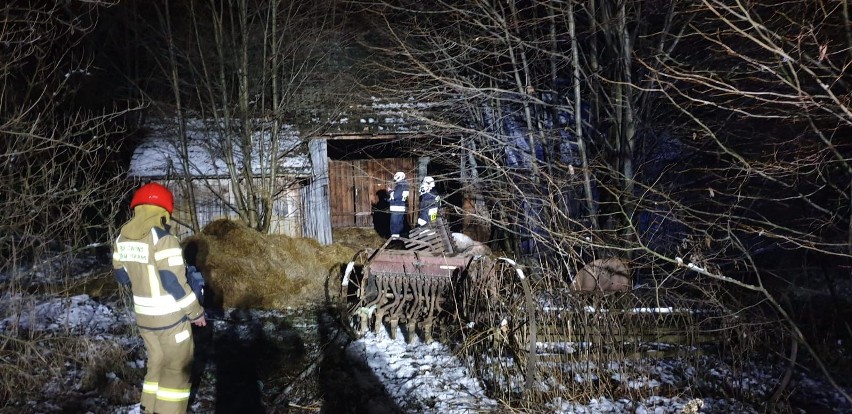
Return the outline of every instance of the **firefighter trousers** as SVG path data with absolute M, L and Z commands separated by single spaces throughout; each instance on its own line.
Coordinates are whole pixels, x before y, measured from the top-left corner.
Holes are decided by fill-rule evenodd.
M 188 321 L 182 321 L 173 327 L 161 330 L 140 329 L 140 334 L 145 344 L 148 358 L 147 363 L 147 370 L 142 387 L 141 404 L 145 414 L 186 414 L 190 393 L 191 367 L 194 348 L 191 326 Z
M 400 236 L 403 231 L 404 231 L 405 213 L 390 213 L 390 229 L 392 236 Z

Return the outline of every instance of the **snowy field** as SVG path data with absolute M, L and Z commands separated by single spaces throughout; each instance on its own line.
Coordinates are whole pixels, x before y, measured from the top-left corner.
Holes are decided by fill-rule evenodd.
M 251 396 L 254 409 L 244 409 L 240 413 L 315 412 L 347 412 L 453 414 L 499 412 L 515 412 L 487 396 L 484 387 L 447 345 L 437 342 L 426 344 L 416 339 L 409 345 L 401 333 L 392 341 L 385 332 L 352 341 L 330 323 L 331 317 L 318 314 L 315 310 L 293 309 L 285 311 L 231 310 L 212 316 L 209 333 L 196 333 L 196 346 L 203 351 L 205 362 L 191 408 L 197 413 L 229 412 L 224 407 L 246 404 L 238 399 Z M 0 413 L 136 413 L 139 383 L 144 370 L 144 348 L 133 328 L 133 317 L 117 294 L 94 298 L 82 293 L 65 298 L 21 293 L 0 296 L 0 338 L 31 336 L 43 355 L 50 355 L 57 341 L 84 343 L 79 358 L 52 368 L 53 380 L 42 384 L 29 401 L 8 401 L 0 404 Z M 729 398 L 691 398 L 690 390 L 670 392 L 684 383 L 684 377 L 701 368 L 720 390 L 735 384 L 749 390 L 758 399 L 768 397 L 781 367 L 752 368 L 747 375 L 732 376 L 724 363 L 707 359 L 705 367 L 684 367 L 676 361 L 662 361 L 643 378 L 624 379 L 627 384 L 646 390 L 636 399 L 614 399 L 598 396 L 576 401 L 553 401 L 547 406 L 552 413 L 753 413 L 764 412 L 759 404 L 742 402 Z M 825 412 L 852 413 L 852 406 L 819 379 L 799 373 L 792 380 L 798 401 L 807 400 L 813 409 L 795 409 L 791 412 Z M 104 370 L 104 364 L 91 363 L 117 349 L 127 357 L 122 366 Z M 296 366 L 286 376 L 268 371 L 274 358 Z M 95 272 L 79 272 L 78 277 L 85 279 Z M 224 387 L 237 390 L 230 394 L 222 391 Z M 737 384 L 729 383 L 735 376 Z
M 453 414 L 503 411 L 499 403 L 487 397 L 481 384 L 446 346 L 437 342 L 427 344 L 416 341 L 408 345 L 399 334 L 396 340 L 370 334 L 347 345 L 345 351 L 349 358 L 365 362 L 396 404 L 385 412 L 378 406 L 374 412 L 445 413 Z M 27 311 L 0 320 L 0 332 L 6 333 L 15 328 L 44 334 L 65 335 L 79 335 L 91 338 L 95 353 L 99 345 L 119 344 L 141 356 L 141 340 L 125 333 L 132 319 L 118 304 L 101 303 L 84 294 L 64 299 L 54 298 L 35 303 L 29 298 L 7 296 L 2 298 L 5 310 L 16 306 L 34 305 Z M 603 397 L 591 398 L 587 401 L 554 401 L 550 406 L 553 413 L 680 413 L 690 406 L 703 407 L 699 412 L 713 413 L 718 412 L 761 412 L 756 408 L 728 399 L 703 398 L 697 401 L 687 397 L 668 398 L 652 396 L 638 401 L 614 400 Z M 63 412 L 62 403 L 49 397 L 80 398 L 79 406 L 93 413 L 138 413 L 138 405 L 111 405 L 106 398 L 91 391 L 79 389 L 80 380 L 89 374 L 68 365 L 63 376 L 43 386 L 43 400 L 33 400 L 11 412 L 27 412 L 40 413 Z M 195 412 L 204 412 L 215 404 L 215 376 L 204 376 L 193 406 Z M 833 412 L 852 412 L 837 395 L 815 392 L 826 387 L 813 379 L 800 378 L 797 387 L 812 387 L 816 398 L 823 398 L 826 407 L 837 407 Z M 278 312 L 252 311 L 250 319 L 272 330 L 262 333 L 270 337 L 283 334 L 274 325 L 262 322 L 268 317 L 287 317 Z M 673 376 L 665 375 L 672 367 L 660 367 L 660 378 L 648 379 L 649 383 L 661 385 L 666 381 L 677 381 Z M 103 380 L 107 382 L 123 381 L 117 373 L 105 372 Z M 143 370 L 144 361 L 141 357 L 127 362 L 134 369 Z M 750 380 L 753 386 L 758 386 L 766 381 L 757 374 Z M 226 318 L 213 321 L 218 325 L 234 324 Z M 252 329 L 247 329 L 240 335 L 251 335 Z M 242 337 L 242 341 L 252 341 L 250 337 Z M 301 326 L 309 330 L 317 327 Z

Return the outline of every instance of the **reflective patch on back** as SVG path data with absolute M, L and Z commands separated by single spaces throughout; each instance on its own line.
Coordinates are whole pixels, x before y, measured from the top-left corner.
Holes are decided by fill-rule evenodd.
M 117 242 L 116 251 L 114 255 L 117 260 L 123 262 L 128 262 L 149 263 L 149 247 L 147 243 L 137 242 Z
M 175 335 L 175 337 L 176 343 L 180 343 L 186 340 L 190 337 L 190 331 L 188 330 L 183 330 Z
M 171 266 L 180 266 L 184 264 L 183 258 L 180 256 L 173 256 L 168 258 L 168 265 Z

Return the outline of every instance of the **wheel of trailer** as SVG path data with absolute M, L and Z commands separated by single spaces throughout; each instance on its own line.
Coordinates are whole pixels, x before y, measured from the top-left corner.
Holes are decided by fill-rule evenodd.
M 528 363 L 528 350 L 526 344 L 518 340 L 520 332 L 529 330 L 530 324 L 534 325 L 534 311 L 530 312 L 531 296 L 528 282 L 523 273 L 512 260 L 502 258 L 497 260 L 481 259 L 472 263 L 463 293 L 462 308 L 460 312 L 467 323 L 464 329 L 464 348 L 478 376 L 490 389 L 493 393 L 503 393 L 493 397 L 511 399 L 523 392 L 524 383 L 531 386 Z M 513 384 L 510 389 L 506 384 Z
M 360 331 L 360 317 L 369 317 L 362 314 L 363 300 L 366 294 L 366 284 L 368 279 L 369 269 L 368 263 L 371 252 L 370 250 L 362 250 L 355 255 L 345 268 L 340 285 L 340 290 L 338 300 L 341 313 L 341 320 L 345 328 L 352 335 L 356 337 L 363 335 Z

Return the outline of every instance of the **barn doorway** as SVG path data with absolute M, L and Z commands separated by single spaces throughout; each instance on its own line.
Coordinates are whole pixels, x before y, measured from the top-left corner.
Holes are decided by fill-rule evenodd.
M 398 170 L 406 173 L 410 189 L 408 223 L 412 223 L 416 219 L 418 200 L 416 169 L 416 161 L 408 158 L 382 158 L 380 159 L 363 159 L 329 160 L 329 198 L 332 228 L 357 227 L 373 227 L 382 234 L 382 229 L 387 226 L 388 217 L 386 199 L 388 195 L 388 187 L 392 186 L 392 176 Z

